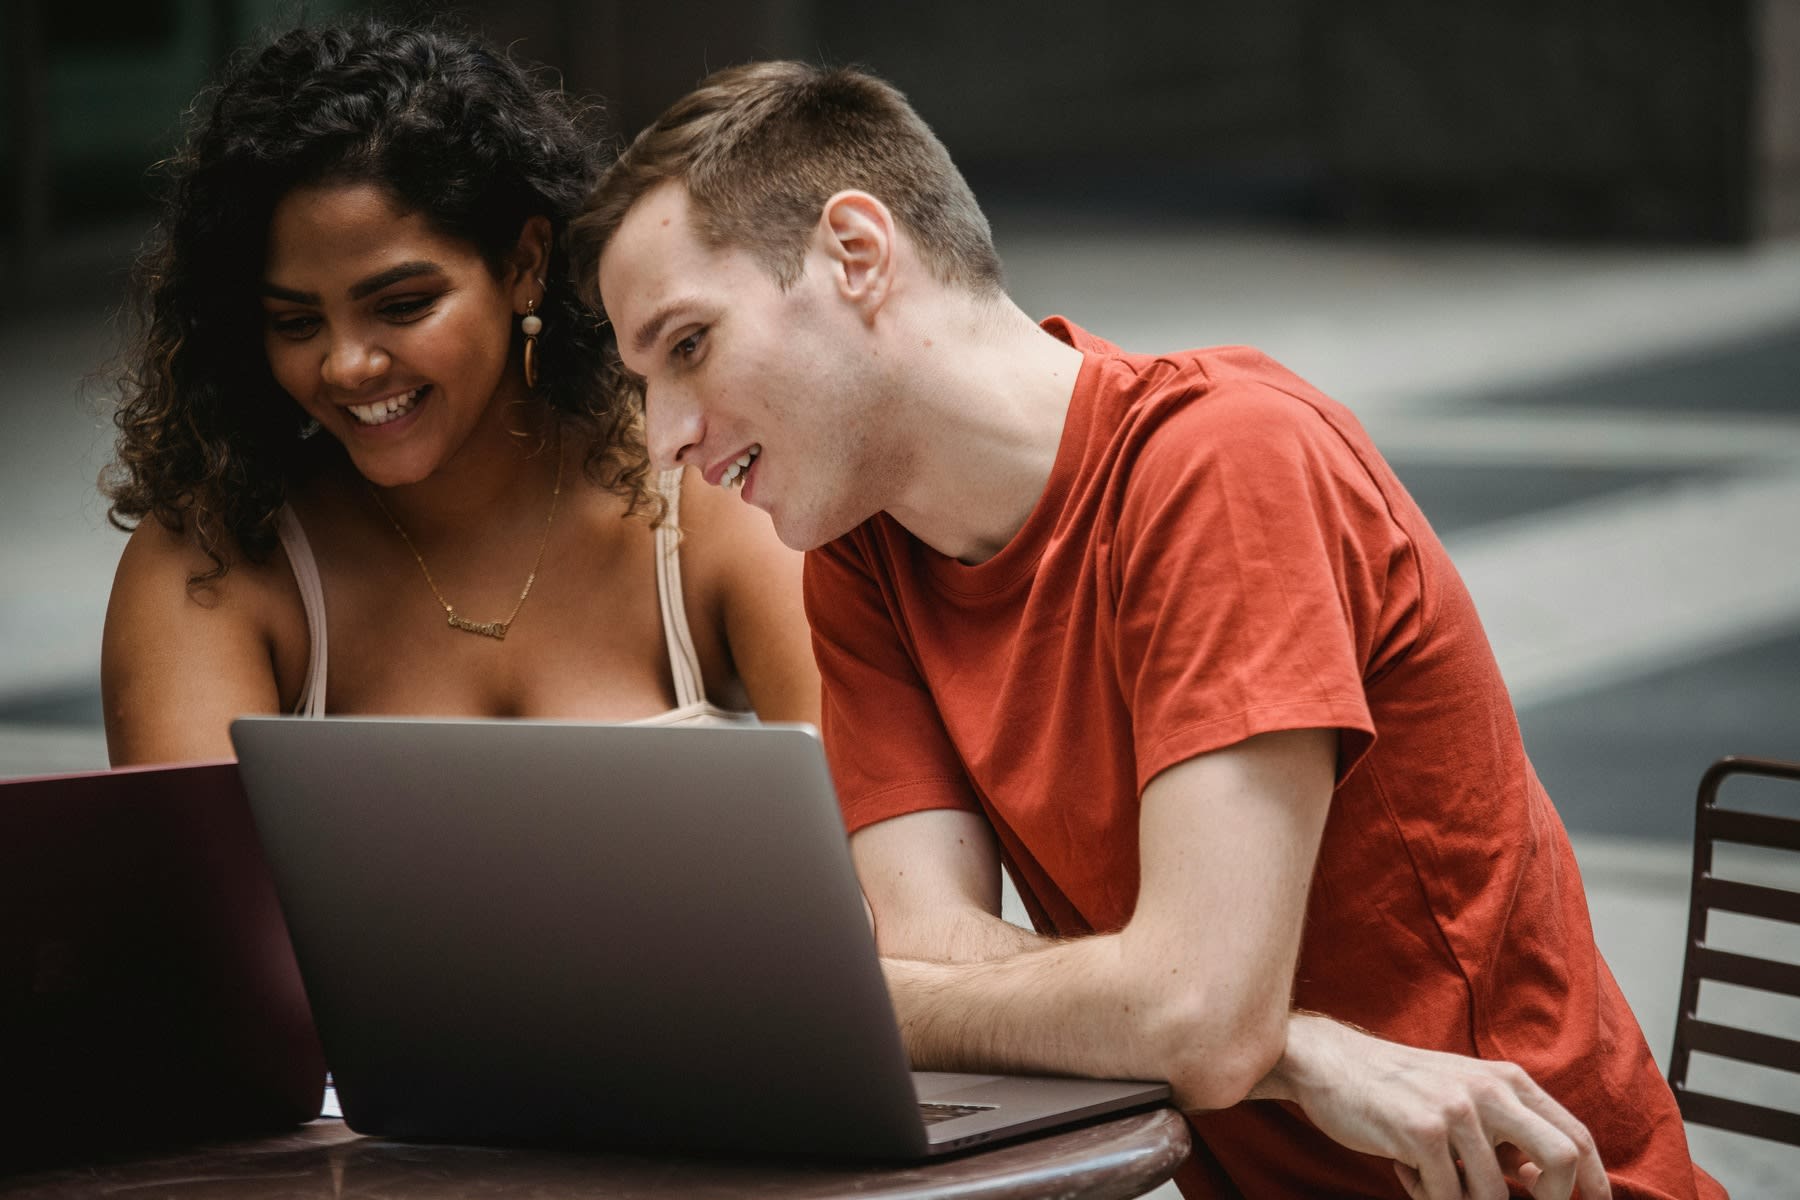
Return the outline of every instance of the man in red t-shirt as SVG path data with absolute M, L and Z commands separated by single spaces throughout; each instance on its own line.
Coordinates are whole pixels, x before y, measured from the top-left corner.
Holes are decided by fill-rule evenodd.
M 605 298 L 628 374 L 645 388 L 647 443 L 659 465 L 686 464 L 768 512 L 785 543 L 808 550 L 806 597 L 825 688 L 823 732 L 902 1027 L 919 1066 L 1167 1078 L 1195 1124 L 1197 1152 L 1178 1178 L 1188 1194 L 1506 1196 L 1510 1181 L 1541 1197 L 1722 1195 L 1689 1158 L 1679 1113 L 1594 943 L 1568 838 L 1525 757 L 1509 700 L 1467 594 L 1429 526 L 1350 414 L 1254 350 L 1130 356 L 1058 318 L 1036 325 L 1005 297 L 985 220 L 942 147 L 892 88 L 857 73 L 761 63 L 716 74 L 639 136 L 602 183 L 573 233 L 578 275 Z M 1035 935 L 997 919 L 1002 860 L 1033 914 Z

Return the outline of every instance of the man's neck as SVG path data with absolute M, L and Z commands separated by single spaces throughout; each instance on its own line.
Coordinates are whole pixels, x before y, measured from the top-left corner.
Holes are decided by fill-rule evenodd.
M 1043 493 L 1054 464 L 1083 354 L 1041 329 L 1005 297 L 976 303 L 912 343 L 918 347 L 908 373 L 908 431 L 896 498 L 885 510 L 918 538 L 944 555 L 975 565 L 1000 552 L 1023 527 Z

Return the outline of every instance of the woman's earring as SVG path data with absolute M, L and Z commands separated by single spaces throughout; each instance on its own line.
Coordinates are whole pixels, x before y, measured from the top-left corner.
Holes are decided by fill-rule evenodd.
M 521 319 L 521 329 L 525 337 L 523 356 L 523 368 L 525 381 L 528 388 L 536 389 L 538 379 L 537 364 L 537 338 L 543 327 L 542 320 L 536 315 L 537 301 L 527 299 L 527 311 Z
M 300 426 L 298 430 L 298 438 L 303 441 L 309 439 L 318 433 L 322 427 L 320 422 L 316 418 L 308 417 Z

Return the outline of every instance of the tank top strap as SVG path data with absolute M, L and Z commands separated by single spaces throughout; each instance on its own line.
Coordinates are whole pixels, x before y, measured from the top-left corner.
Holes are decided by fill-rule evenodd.
M 683 470 L 678 468 L 659 474 L 658 488 L 667 505 L 666 517 L 654 530 L 657 585 L 665 638 L 679 709 L 706 700 L 698 659 L 691 636 L 682 588 L 679 549 L 680 536 L 679 511 Z
M 324 598 L 318 568 L 305 533 L 294 511 L 285 502 L 277 513 L 277 532 L 300 592 L 307 622 L 310 648 L 307 671 L 293 715 L 308 717 L 324 717 L 327 680 L 327 645 Z

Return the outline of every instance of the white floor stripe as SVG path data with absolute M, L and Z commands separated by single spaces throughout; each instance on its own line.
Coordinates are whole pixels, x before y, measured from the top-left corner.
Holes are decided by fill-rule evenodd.
M 1061 313 L 1133 350 L 1156 352 L 1189 346 L 1240 342 L 1258 346 L 1361 413 L 1458 406 L 1502 383 L 1510 388 L 1557 380 L 1756 337 L 1800 323 L 1800 238 L 1771 241 L 1747 250 L 1646 249 L 1315 234 L 1018 220 L 1004 211 L 994 216 L 1013 293 L 1028 313 Z
M 1702 467 L 1783 461 L 1800 463 L 1800 420 L 1751 414 L 1533 411 L 1513 411 L 1502 413 L 1466 413 L 1455 415 L 1386 415 L 1366 423 L 1379 448 L 1390 457 L 1445 463 L 1566 467 Z
M 1447 544 L 1476 602 L 1517 706 L 1522 707 L 1605 686 L 1800 626 L 1800 471 L 1684 483 L 1656 492 L 1634 492 L 1471 532 Z

